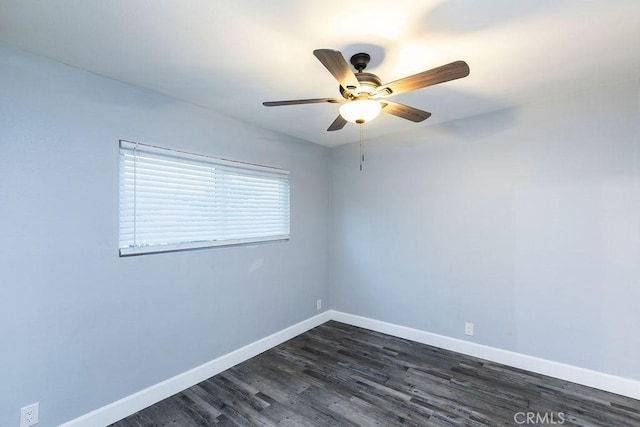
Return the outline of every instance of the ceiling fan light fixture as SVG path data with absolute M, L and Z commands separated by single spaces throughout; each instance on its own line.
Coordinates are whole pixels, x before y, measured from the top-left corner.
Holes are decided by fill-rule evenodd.
M 349 60 L 358 73 L 353 72 L 341 52 L 331 49 L 315 49 L 313 54 L 334 78 L 339 84 L 339 91 L 342 98 L 321 98 L 263 102 L 266 107 L 302 104 L 325 103 L 341 103 L 340 113 L 326 131 L 336 131 L 341 129 L 349 122 L 360 124 L 373 120 L 384 109 L 385 114 L 393 115 L 403 119 L 418 123 L 430 117 L 431 113 L 404 104 L 385 100 L 386 97 L 400 94 L 466 77 L 470 72 L 468 64 L 459 60 L 384 84 L 378 76 L 372 73 L 364 72 L 370 60 L 368 53 L 361 52 L 354 55 Z
M 380 103 L 377 101 L 365 99 L 366 100 L 355 100 L 342 104 L 339 109 L 339 112 L 342 117 L 349 122 L 354 123 L 365 123 L 370 121 L 377 117 L 380 112 L 382 107 Z

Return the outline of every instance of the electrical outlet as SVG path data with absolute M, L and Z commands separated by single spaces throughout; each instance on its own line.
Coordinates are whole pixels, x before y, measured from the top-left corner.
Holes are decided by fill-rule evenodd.
M 474 335 L 474 324 L 472 323 L 466 322 L 465 325 L 465 335 L 472 336 Z
M 29 427 L 38 424 L 39 420 L 39 402 L 21 408 L 21 416 L 20 427 Z
M 322 300 L 320 299 L 319 298 L 316 302 L 316 306 L 317 310 L 321 310 L 322 306 Z

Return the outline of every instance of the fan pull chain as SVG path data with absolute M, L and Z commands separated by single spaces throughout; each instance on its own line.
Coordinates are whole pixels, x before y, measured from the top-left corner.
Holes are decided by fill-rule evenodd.
M 364 157 L 364 151 L 363 132 L 363 124 L 360 124 L 360 171 L 364 170 L 363 169 Z

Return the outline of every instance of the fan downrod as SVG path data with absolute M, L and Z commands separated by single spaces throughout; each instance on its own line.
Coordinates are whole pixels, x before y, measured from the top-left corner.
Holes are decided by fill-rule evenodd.
M 367 66 L 371 59 L 369 54 L 360 52 L 362 53 L 359 53 L 355 54 L 350 58 L 350 62 L 359 73 L 363 71 Z

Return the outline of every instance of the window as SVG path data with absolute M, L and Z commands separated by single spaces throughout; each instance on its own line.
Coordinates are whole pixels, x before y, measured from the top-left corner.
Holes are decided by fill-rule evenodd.
M 120 210 L 119 214 L 120 234 L 119 249 L 122 256 L 226 245 L 283 240 L 289 239 L 290 200 L 289 195 L 289 172 L 280 169 L 237 162 L 181 152 L 127 141 L 120 141 Z

